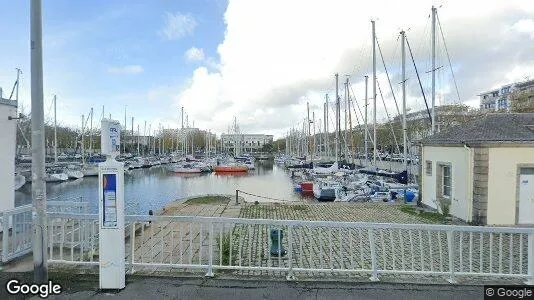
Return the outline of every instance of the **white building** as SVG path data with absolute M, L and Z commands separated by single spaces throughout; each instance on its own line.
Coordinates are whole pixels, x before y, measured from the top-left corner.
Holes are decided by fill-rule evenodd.
M 257 134 L 224 134 L 224 132 L 221 136 L 221 141 L 223 150 L 227 152 L 234 153 L 234 155 L 240 155 L 243 153 L 259 152 L 262 148 L 265 145 L 273 142 L 273 135 Z
M 499 88 L 484 92 L 479 95 L 480 99 L 480 109 L 487 111 L 495 111 L 503 109 L 507 111 L 510 109 L 512 100 L 511 97 L 514 92 L 534 91 L 534 80 L 527 80 L 523 82 L 520 82 L 504 85 Z
M 2 98 L 0 94 L 0 128 L 2 129 L 0 135 L 0 145 L 4 145 L 0 149 L 0 212 L 13 209 L 15 205 L 14 197 L 15 181 L 14 177 L 15 173 L 15 161 L 16 139 L 16 131 L 17 119 L 9 119 L 12 118 L 17 118 L 17 103 L 18 102 Z
M 438 133 L 421 141 L 421 188 L 422 204 L 440 210 L 447 206 L 451 215 L 462 220 L 483 225 L 501 225 L 534 224 L 534 113 L 490 113 L 485 116 Z

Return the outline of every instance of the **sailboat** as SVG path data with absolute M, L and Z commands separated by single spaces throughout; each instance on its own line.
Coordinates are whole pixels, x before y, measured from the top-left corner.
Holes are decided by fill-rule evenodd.
M 14 189 L 15 191 L 20 189 L 21 187 L 25 185 L 26 181 L 26 178 L 22 175 L 15 173 L 14 178 Z
M 69 178 L 67 174 L 66 174 L 60 169 L 53 168 L 46 171 L 45 177 L 45 181 L 48 182 L 60 182 L 67 181 Z

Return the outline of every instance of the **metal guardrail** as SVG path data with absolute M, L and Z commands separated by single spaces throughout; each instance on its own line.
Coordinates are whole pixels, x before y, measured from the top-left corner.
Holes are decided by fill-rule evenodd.
M 3 264 L 14 259 L 32 252 L 32 204 L 18 207 L 8 211 L 0 212 L 0 222 L 2 230 L 1 249 L 1 260 Z M 89 202 L 84 202 L 66 200 L 68 201 L 47 201 L 47 212 L 78 213 L 87 213 L 89 208 Z M 56 233 L 50 232 L 50 234 L 58 234 Z
M 351 273 L 367 273 L 371 280 L 378 280 L 381 274 L 434 275 L 445 275 L 451 283 L 459 276 L 527 278 L 530 283 L 534 282 L 534 228 L 457 226 L 446 225 L 374 223 L 251 219 L 174 216 L 126 216 L 127 230 L 125 261 L 131 272 L 143 267 L 198 269 L 205 270 L 207 276 L 212 276 L 215 270 L 232 270 L 238 274 L 285 274 L 289 280 L 297 273 L 301 272 L 318 274 L 327 273 L 333 276 Z M 93 258 L 94 247 L 78 243 L 72 243 L 66 254 L 49 255 L 50 261 L 55 263 L 98 264 Z M 49 219 L 63 220 L 63 224 L 75 224 L 82 222 L 92 222 L 96 225 L 97 215 L 49 213 Z M 271 229 L 282 229 L 274 235 L 275 249 L 285 248 L 286 254 L 281 251 L 271 253 L 272 244 Z M 66 236 L 74 241 L 82 238 L 74 234 Z M 91 229 L 90 237 L 96 233 Z M 67 244 L 63 243 L 61 249 Z

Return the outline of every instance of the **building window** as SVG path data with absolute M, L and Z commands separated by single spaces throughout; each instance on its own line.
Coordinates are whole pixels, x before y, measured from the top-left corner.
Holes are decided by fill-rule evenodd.
M 451 167 L 449 166 L 441 166 L 442 168 L 442 196 L 448 198 L 451 196 Z
M 487 99 L 487 95 L 485 95 L 484 94 L 483 99 Z
M 492 95 L 493 97 L 497 97 L 499 94 L 499 92 L 497 91 L 493 92 Z
M 426 166 L 425 171 L 426 169 L 426 175 L 431 176 L 432 176 L 432 161 L 426 161 Z

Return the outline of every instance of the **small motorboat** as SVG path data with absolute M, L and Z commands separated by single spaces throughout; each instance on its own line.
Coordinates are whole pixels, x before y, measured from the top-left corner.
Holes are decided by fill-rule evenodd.
M 202 172 L 201 168 L 188 164 L 183 164 L 185 165 L 174 165 L 169 167 L 168 169 L 172 172 L 182 174 L 187 174 L 200 173 Z

